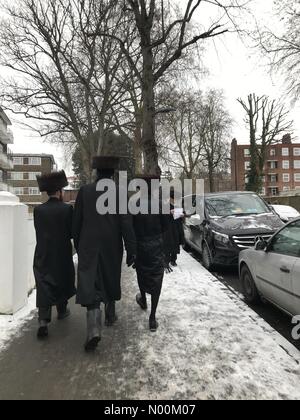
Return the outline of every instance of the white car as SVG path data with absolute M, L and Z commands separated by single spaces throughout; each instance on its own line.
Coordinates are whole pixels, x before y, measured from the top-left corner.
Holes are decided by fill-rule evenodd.
M 245 298 L 248 303 L 258 303 L 262 297 L 269 301 L 291 316 L 300 315 L 300 217 L 294 221 L 291 222 L 279 231 L 267 242 L 261 239 L 257 242 L 255 248 L 245 250 L 240 253 L 239 262 L 240 279 L 241 281 Z
M 297 210 L 290 206 L 280 205 L 272 205 L 272 207 L 277 215 L 281 218 L 282 221 L 286 223 L 290 221 L 294 220 L 299 217 L 300 217 L 300 213 Z

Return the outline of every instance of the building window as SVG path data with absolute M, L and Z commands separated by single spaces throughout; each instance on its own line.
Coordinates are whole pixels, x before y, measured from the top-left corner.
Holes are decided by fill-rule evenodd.
M 272 157 L 276 156 L 276 149 L 271 149 L 270 152 L 270 156 L 272 156 Z
M 245 157 L 249 157 L 250 155 L 250 150 L 248 149 L 244 149 L 244 155 Z
M 262 187 L 261 191 L 261 195 L 266 196 L 266 188 L 264 187 Z
M 23 174 L 23 172 L 11 172 L 11 180 L 18 181 L 20 181 L 24 179 Z
M 278 196 L 279 195 L 279 191 L 278 188 L 275 187 L 270 189 L 271 193 L 271 196 Z
M 294 156 L 300 156 L 300 148 L 294 148 Z
M 245 162 L 245 169 L 247 172 L 250 168 L 250 162 Z
M 283 148 L 282 151 L 282 156 L 289 156 L 289 148 Z
M 39 188 L 33 187 L 35 188 L 29 188 L 28 194 L 33 196 L 37 195 L 41 195 L 40 194 Z
M 14 190 L 14 194 L 17 195 L 24 195 L 24 192 L 22 187 L 15 187 Z
M 278 169 L 278 162 L 276 161 L 269 161 L 268 164 L 268 168 L 271 169 Z
M 23 158 L 21 157 L 13 157 L 13 164 L 17 166 L 18 164 L 19 166 L 23 165 Z
M 270 175 L 269 177 L 269 181 L 273 183 L 277 183 L 278 181 L 278 176 L 276 175 Z
M 286 160 L 282 162 L 282 165 L 283 169 L 290 169 L 290 162 Z
M 283 174 L 283 182 L 288 183 L 290 182 L 290 174 Z
M 300 169 L 300 160 L 295 160 L 294 163 L 294 169 Z
M 300 173 L 298 173 L 294 175 L 295 182 L 300 182 Z
M 41 166 L 41 158 L 39 157 L 30 157 L 28 163 L 29 165 L 34 166 Z
M 30 181 L 36 181 L 36 177 L 39 176 L 41 176 L 41 172 L 31 172 L 27 175 L 29 175 L 28 178 Z

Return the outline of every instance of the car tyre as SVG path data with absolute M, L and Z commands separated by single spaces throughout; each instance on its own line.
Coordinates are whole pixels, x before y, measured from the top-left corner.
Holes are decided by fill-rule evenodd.
M 247 303 L 253 304 L 257 304 L 261 303 L 261 299 L 258 290 L 254 281 L 251 273 L 249 269 L 245 264 L 242 268 L 241 273 L 241 278 L 242 288 L 245 299 Z
M 214 267 L 214 264 L 211 251 L 206 243 L 203 244 L 202 253 L 202 261 L 203 265 L 208 271 L 212 271 Z

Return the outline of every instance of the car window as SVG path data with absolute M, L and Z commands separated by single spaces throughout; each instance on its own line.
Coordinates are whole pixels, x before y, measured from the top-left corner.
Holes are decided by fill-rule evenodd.
M 276 235 L 270 245 L 269 251 L 280 254 L 285 255 L 296 257 L 300 257 L 300 220 L 289 225 Z
M 225 217 L 229 216 L 250 215 L 257 214 L 270 213 L 270 210 L 265 203 L 260 197 L 255 194 L 228 194 L 226 195 L 214 196 L 206 198 L 206 205 L 209 215 L 213 217 Z

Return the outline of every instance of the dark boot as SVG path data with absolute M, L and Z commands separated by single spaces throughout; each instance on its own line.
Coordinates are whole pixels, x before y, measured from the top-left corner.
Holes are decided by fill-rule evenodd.
M 159 326 L 159 325 L 155 318 L 150 318 L 149 321 L 149 328 L 151 332 L 156 332 Z
M 69 317 L 71 314 L 70 310 L 68 308 L 68 304 L 66 301 L 66 303 L 58 305 L 57 308 L 57 312 L 58 314 L 57 319 L 59 320 L 63 320 Z
M 137 294 L 136 296 L 136 300 L 137 304 L 141 307 L 142 310 L 146 311 L 148 307 L 147 304 L 146 296 L 144 300 L 141 294 Z
M 45 321 L 40 321 L 39 324 L 40 325 L 38 330 L 37 337 L 40 341 L 41 340 L 48 338 L 49 333 L 48 332 L 48 323 Z
M 108 327 L 112 327 L 118 319 L 117 314 L 116 316 L 115 302 L 111 302 L 105 305 L 105 325 Z
M 86 352 L 90 352 L 95 351 L 101 339 L 101 313 L 100 309 L 92 309 L 94 310 L 89 310 L 87 313 L 87 340 L 85 346 L 85 348 Z

